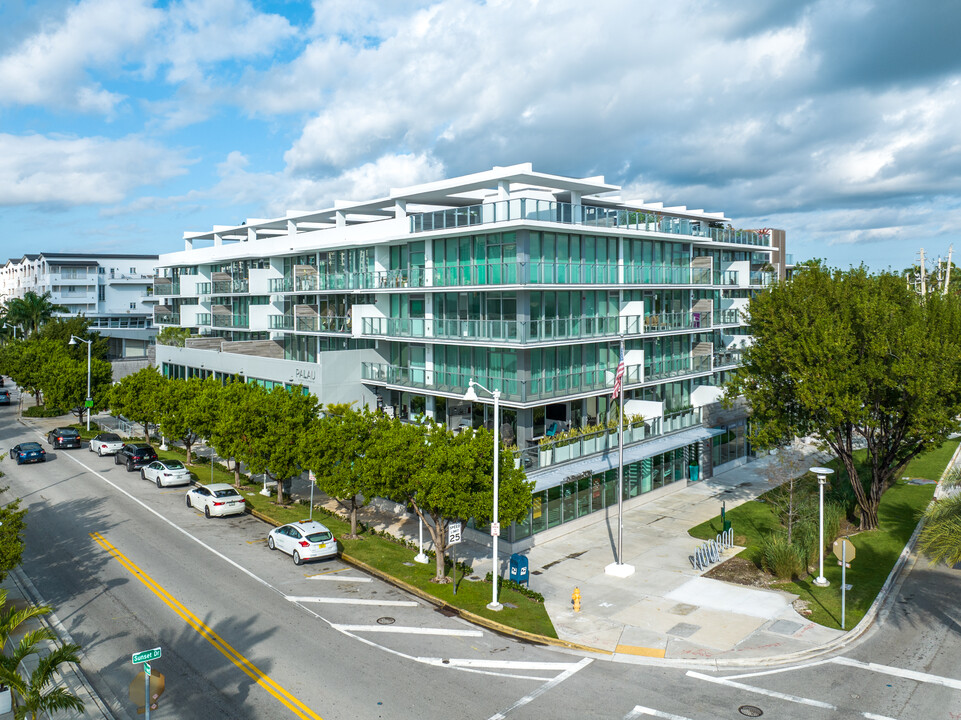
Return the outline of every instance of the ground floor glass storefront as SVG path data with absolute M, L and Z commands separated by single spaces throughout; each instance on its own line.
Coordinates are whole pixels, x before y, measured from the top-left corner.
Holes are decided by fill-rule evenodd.
M 617 504 L 618 470 L 614 468 L 595 475 L 574 480 L 534 493 L 532 510 L 525 520 L 515 523 L 511 528 L 510 542 L 514 542 Z M 689 477 L 689 461 L 698 457 L 699 443 L 690 445 L 647 458 L 624 466 L 623 496 L 626 500 Z

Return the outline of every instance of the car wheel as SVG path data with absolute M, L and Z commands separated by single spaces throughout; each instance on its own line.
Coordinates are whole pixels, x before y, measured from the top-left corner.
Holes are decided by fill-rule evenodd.
M 293 554 L 293 560 L 294 564 L 298 566 L 302 565 L 302 559 L 298 551 L 295 550 Z
M 144 470 L 142 468 L 140 473 L 142 480 L 147 480 L 147 478 Z
M 126 470 L 129 472 L 133 472 L 135 469 L 132 462 L 128 461 L 126 464 Z
M 119 465 L 120 463 L 120 459 L 119 452 L 118 454 L 114 456 L 115 464 L 115 465 Z
M 268 536 L 267 543 L 268 548 L 271 550 L 276 550 L 274 540 L 272 536 Z
M 190 498 L 189 494 L 185 496 L 186 498 L 186 505 L 188 508 L 192 508 L 191 498 Z
M 159 477 L 157 478 L 156 479 L 156 484 L 158 488 L 159 489 L 163 487 L 161 481 Z
M 103 448 L 101 447 L 97 449 L 97 454 L 101 457 L 103 457 Z
M 16 459 L 16 461 L 18 465 L 22 465 L 22 461 L 20 457 L 18 456 Z
M 205 517 L 208 519 L 212 516 L 211 515 L 209 507 L 205 505 L 204 512 Z

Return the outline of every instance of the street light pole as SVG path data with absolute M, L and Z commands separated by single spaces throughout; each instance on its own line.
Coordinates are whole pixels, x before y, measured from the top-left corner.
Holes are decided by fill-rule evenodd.
M 492 601 L 486 607 L 493 611 L 500 611 L 503 607 L 498 600 L 498 583 L 499 575 L 498 552 L 498 540 L 500 532 L 499 519 L 499 451 L 500 441 L 499 404 L 501 392 L 496 389 L 492 391 L 470 378 L 468 389 L 463 399 L 473 402 L 478 400 L 475 388 L 479 388 L 492 396 L 494 413 L 494 456 L 493 479 L 493 517 L 491 526 L 492 544 Z
M 826 477 L 834 472 L 832 469 L 823 467 L 812 467 L 809 471 L 817 475 L 819 490 L 819 575 L 813 582 L 816 586 L 823 587 L 827 587 L 831 583 L 823 576 L 824 554 L 824 487 L 826 483 Z
M 92 411 L 92 405 L 87 404 L 92 400 L 91 393 L 91 354 L 92 340 L 87 340 L 71 335 L 71 339 L 68 345 L 76 345 L 77 341 L 83 342 L 87 344 L 87 389 L 85 402 L 86 414 L 86 428 L 89 433 L 90 427 L 90 415 Z

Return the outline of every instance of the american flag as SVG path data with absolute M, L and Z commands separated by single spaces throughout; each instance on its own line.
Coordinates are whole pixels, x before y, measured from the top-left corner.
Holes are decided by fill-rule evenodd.
M 612 399 L 617 399 L 621 390 L 621 385 L 622 379 L 625 373 L 625 366 L 623 348 L 621 348 L 619 362 L 615 374 L 614 386 L 612 395 Z

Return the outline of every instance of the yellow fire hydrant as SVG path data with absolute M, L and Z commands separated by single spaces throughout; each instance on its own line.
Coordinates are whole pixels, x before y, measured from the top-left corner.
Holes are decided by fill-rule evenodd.
M 572 595 L 572 603 L 574 612 L 580 612 L 581 594 L 578 587 L 576 587 Z

